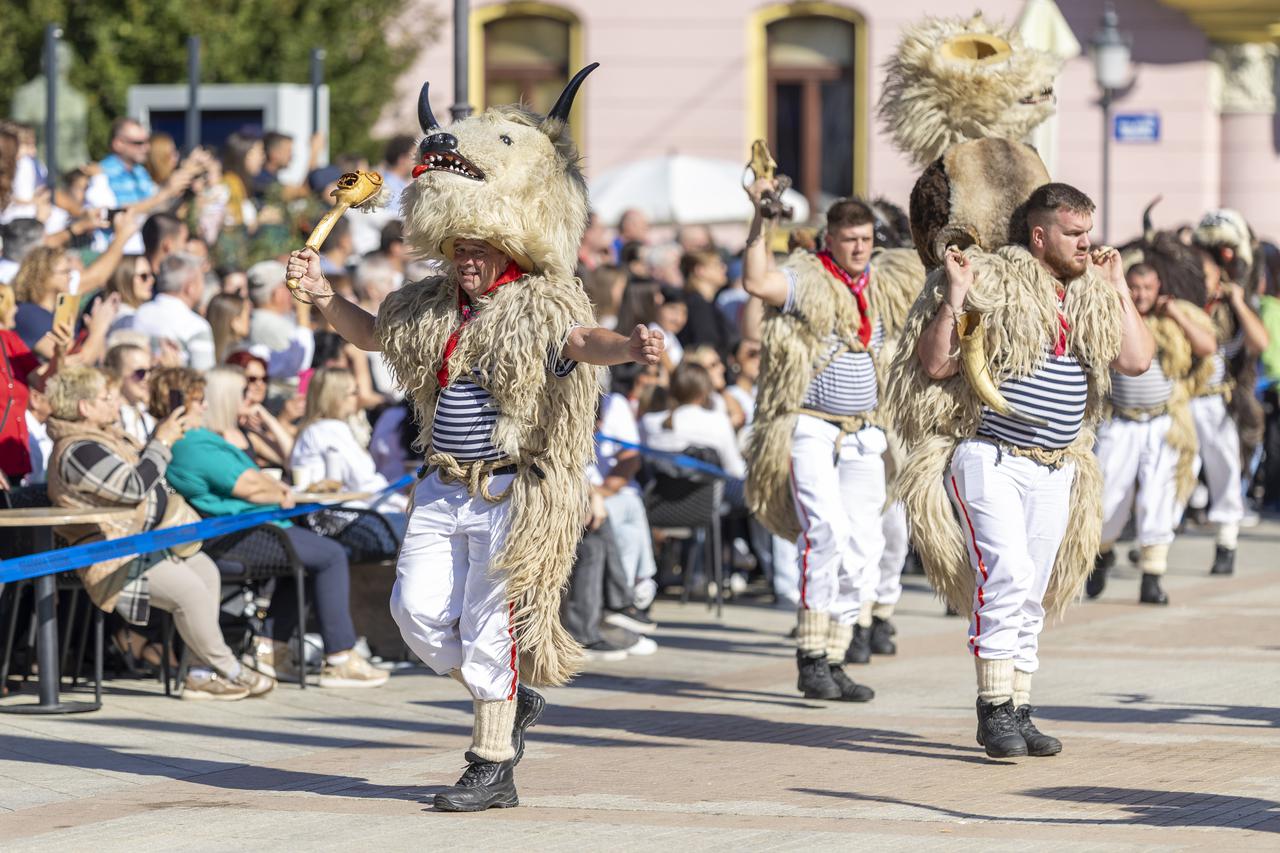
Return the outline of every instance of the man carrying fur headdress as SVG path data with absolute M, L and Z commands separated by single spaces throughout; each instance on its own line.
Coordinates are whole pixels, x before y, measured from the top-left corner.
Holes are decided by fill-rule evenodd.
M 808 698 L 863 702 L 875 696 L 871 688 L 854 683 L 843 670 L 867 589 L 875 589 L 884 543 L 880 517 L 884 508 L 886 435 L 876 421 L 879 393 L 877 354 L 886 335 L 895 333 L 920 279 L 912 275 L 882 274 L 872 260 L 874 213 L 864 202 L 840 199 L 828 211 L 822 252 L 797 251 L 779 268 L 768 248 L 769 234 L 760 210 L 762 194 L 777 188 L 773 179 L 761 179 L 747 190 L 757 209 L 744 259 L 744 288 L 767 306 L 762 335 L 763 359 L 756 415 L 749 450 L 748 502 L 758 519 L 776 535 L 796 542 L 800 581 L 797 632 L 798 689 Z
M 1179 511 L 1194 484 L 1193 462 L 1197 446 L 1189 400 L 1197 369 L 1217 349 L 1211 322 L 1194 300 L 1178 299 L 1175 274 L 1187 265 L 1182 257 L 1192 252 L 1170 235 L 1159 235 L 1127 253 L 1133 259 L 1126 272 L 1130 296 L 1155 340 L 1156 354 L 1146 372 L 1134 377 L 1112 370 L 1108 418 L 1099 427 L 1095 449 L 1103 479 L 1101 547 L 1095 566 L 1085 587 L 1090 599 L 1102 594 L 1109 568 L 1115 563 L 1113 545 L 1134 513 L 1142 576 L 1139 601 L 1148 604 L 1168 604 L 1168 596 L 1160 586 Z M 1191 274 L 1197 273 L 1193 255 Z M 1191 288 L 1203 294 L 1203 285 Z
M 1151 364 L 1152 342 L 1127 293 L 1118 254 L 1109 249 L 1089 255 L 1093 202 L 1073 187 L 1052 183 L 1035 150 L 1019 140 L 1053 112 L 1053 80 L 1059 64 L 1050 55 L 1027 48 L 1015 33 L 975 17 L 930 18 L 907 28 L 889 65 L 879 111 L 902 151 L 925 169 L 911 195 L 910 217 L 914 242 L 930 278 L 910 314 L 889 372 L 885 401 L 908 454 L 894 489 L 905 503 L 915 549 L 931 581 L 954 610 L 971 613 L 968 647 L 976 663 L 978 739 L 992 757 L 1056 754 L 1062 744 L 1038 731 L 1031 718 L 1030 681 L 1038 666 L 1038 637 L 1046 617 L 1060 612 L 1078 592 L 1097 554 L 1099 478 L 1092 452 L 1092 429 L 1108 387 L 1111 368 L 1138 375 Z
M 455 677 L 473 696 L 475 722 L 467 769 L 457 784 L 434 798 L 437 810 L 470 811 L 518 805 L 512 770 L 524 752 L 524 733 L 545 707 L 543 698 L 525 684 L 561 684 L 573 675 L 581 651 L 559 622 L 560 594 L 567 580 L 587 507 L 586 467 L 590 458 L 599 377 L 579 364 L 658 363 L 663 339 L 638 326 L 628 338 L 590 325 L 592 309 L 573 273 L 588 214 L 586 187 L 566 124 L 574 95 L 593 64 L 575 76 L 546 117 L 515 107 L 495 107 L 443 130 L 433 118 L 424 85 L 419 102 L 420 160 L 401 202 L 407 241 L 419 254 L 445 263 L 445 274 L 407 285 L 386 299 L 376 318 L 329 289 L 313 251 L 294 252 L 288 269 L 339 333 L 362 349 L 381 352 L 418 411 L 426 455 L 398 565 L 390 609 L 408 646 L 437 672 Z
M 898 490 L 906 504 L 916 549 L 932 582 L 955 610 L 971 613 L 968 646 L 976 665 L 978 740 L 992 757 L 1057 754 L 1062 743 L 1038 731 L 1031 718 L 1030 682 L 1039 665 L 1038 639 L 1046 617 L 1060 611 L 1077 594 L 1096 554 L 1099 520 L 1097 467 L 1091 452 L 1092 430 L 1114 369 L 1129 376 L 1142 373 L 1151 363 L 1152 342 L 1128 295 L 1118 253 L 1108 249 L 1090 255 L 1093 202 L 1081 192 L 1064 184 L 1045 184 L 1024 201 L 1010 229 L 1015 242 L 988 252 L 976 247 L 946 252 L 943 268 L 932 272 L 910 315 L 889 375 L 888 400 L 896 426 L 908 448 L 908 461 L 899 473 Z
M 1209 498 L 1208 520 L 1218 526 L 1211 574 L 1224 575 L 1234 571 L 1238 531 L 1244 510 L 1240 487 L 1242 466 L 1250 459 L 1261 437 L 1262 417 L 1259 403 L 1252 392 L 1256 379 L 1257 357 L 1268 347 L 1269 337 L 1240 283 L 1247 281 L 1253 255 L 1250 228 L 1239 213 L 1229 208 L 1208 212 L 1192 234 L 1195 245 L 1201 250 L 1208 300 L 1206 307 L 1214 323 L 1218 347 L 1213 356 L 1212 374 L 1196 392 L 1191 404 Z

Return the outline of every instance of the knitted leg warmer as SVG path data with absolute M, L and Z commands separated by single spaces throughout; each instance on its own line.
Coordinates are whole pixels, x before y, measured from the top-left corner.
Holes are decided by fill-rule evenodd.
M 1010 700 L 1013 694 L 1014 663 L 1012 659 L 991 660 L 979 658 L 975 658 L 978 693 L 979 698 L 985 703 L 998 705 Z
M 797 634 L 797 648 L 807 656 L 814 656 L 827 651 L 831 619 L 828 613 L 805 609 L 800 609 L 798 613 Z M 844 659 L 842 650 L 840 659 Z
M 511 760 L 515 755 L 512 739 L 517 703 L 513 700 L 473 700 L 474 716 L 472 753 L 484 760 L 498 762 Z
M 833 619 L 830 622 L 826 646 L 828 661 L 834 664 L 840 664 L 844 661 L 846 652 L 852 640 L 854 629 L 853 625 L 844 625 Z

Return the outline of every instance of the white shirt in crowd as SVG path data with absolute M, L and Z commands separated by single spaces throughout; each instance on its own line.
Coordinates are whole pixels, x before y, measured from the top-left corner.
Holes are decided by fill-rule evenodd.
M 32 469 L 30 473 L 23 478 L 23 483 L 27 485 L 35 485 L 47 482 L 47 469 L 54 442 L 48 433 L 46 424 L 38 420 L 28 409 L 24 414 L 29 437 L 29 452 Z
M 418 460 L 411 460 L 405 451 L 401 439 L 401 431 L 408 412 L 404 406 L 391 406 L 384 410 L 374 425 L 369 447 L 369 451 L 378 472 L 389 482 L 393 482 L 407 473 L 411 473 L 407 466 L 412 463 L 416 464 Z
M 675 335 L 667 332 L 660 327 L 657 323 L 652 323 L 648 325 L 652 331 L 656 331 L 664 336 L 665 346 L 665 352 L 669 357 L 672 367 L 678 366 L 682 360 L 684 348 Z
M 120 421 L 123 430 L 143 445 L 147 443 L 157 422 L 155 418 L 142 407 L 128 402 L 121 402 Z
M 757 390 L 754 384 L 749 391 L 735 384 L 729 384 L 724 391 L 737 402 L 745 415 L 744 426 L 752 424 L 754 420 L 755 407 Z
M 388 481 L 377 469 L 370 453 L 360 445 L 347 422 L 335 419 L 324 419 L 313 422 L 300 432 L 290 457 L 294 483 L 303 488 L 323 480 L 333 480 L 339 482 L 343 491 L 377 492 L 387 487 Z M 377 506 L 380 512 L 403 512 L 408 504 L 403 494 L 394 494 Z
M 212 329 L 208 321 L 190 308 L 180 299 L 172 294 L 160 293 L 151 301 L 140 306 L 134 315 L 132 329 L 155 339 L 168 339 L 176 341 L 182 353 L 184 366 L 203 371 L 215 367 L 215 353 Z
M 0 258 L 0 283 L 5 284 L 11 284 L 21 264 L 6 258 Z
M 644 415 L 641 420 L 641 429 L 645 444 L 657 450 L 672 452 L 682 452 L 691 446 L 710 447 L 719 453 L 721 467 L 732 477 L 745 478 L 746 465 L 737 445 L 737 440 L 731 423 L 724 413 L 687 403 L 670 412 L 671 426 L 667 428 L 668 412 L 656 412 Z
M 600 432 L 604 436 L 636 444 L 641 442 L 637 423 L 631 411 L 630 404 L 624 394 L 612 393 L 606 396 L 602 404 L 602 418 Z M 618 455 L 628 449 L 615 442 L 601 439 L 597 444 L 596 476 L 601 484 L 616 464 Z M 639 495 L 639 490 L 633 478 L 621 491 L 632 491 Z

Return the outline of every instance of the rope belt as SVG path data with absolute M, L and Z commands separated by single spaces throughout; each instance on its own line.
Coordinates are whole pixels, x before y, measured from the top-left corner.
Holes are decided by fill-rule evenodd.
M 1223 382 L 1206 388 L 1196 396 L 1197 398 L 1204 397 L 1210 397 L 1219 395 L 1223 396 L 1225 402 L 1230 404 L 1234 385 L 1230 382 Z
M 508 459 L 460 461 L 450 454 L 441 452 L 433 452 L 426 458 L 426 462 L 418 471 L 419 478 L 424 478 L 435 472 L 443 483 L 462 485 L 472 498 L 479 497 L 490 503 L 498 503 L 509 497 L 511 485 L 496 496 L 489 491 L 489 483 L 492 477 L 519 473 L 523 470 L 530 470 L 542 480 L 546 477 L 536 463 L 521 467 Z
M 1112 410 L 1113 417 L 1122 420 L 1145 423 L 1168 413 L 1169 407 L 1167 403 L 1148 408 L 1130 408 L 1113 405 Z
M 968 440 L 989 443 L 997 448 L 997 466 L 1000 462 L 1002 453 L 1008 453 L 1013 456 L 1028 459 L 1038 464 L 1054 470 L 1060 469 L 1066 462 L 1069 447 L 1059 448 L 1025 447 L 988 436 L 977 435 Z
M 838 415 L 802 407 L 796 410 L 796 414 L 814 417 L 837 427 L 839 431 L 836 437 L 833 452 L 833 463 L 838 462 L 844 438 L 849 435 L 855 434 L 868 427 L 878 426 L 874 418 L 874 412 L 866 415 Z

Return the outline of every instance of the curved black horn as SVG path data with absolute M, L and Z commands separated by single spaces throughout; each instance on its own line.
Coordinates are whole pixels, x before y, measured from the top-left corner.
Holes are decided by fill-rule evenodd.
M 1143 233 L 1144 239 L 1149 242 L 1154 239 L 1156 231 L 1153 224 L 1152 215 L 1152 210 L 1162 199 L 1163 195 L 1157 195 L 1145 208 L 1142 215 Z
M 430 106 L 428 94 L 429 90 L 429 82 L 424 83 L 420 93 L 418 104 L 418 118 L 422 131 L 428 134 L 441 127 L 433 114 Z
M 587 76 L 598 67 L 600 63 L 591 63 L 579 71 L 569 82 L 548 114 L 548 119 L 558 119 L 566 123 L 568 122 L 570 111 L 579 88 Z

